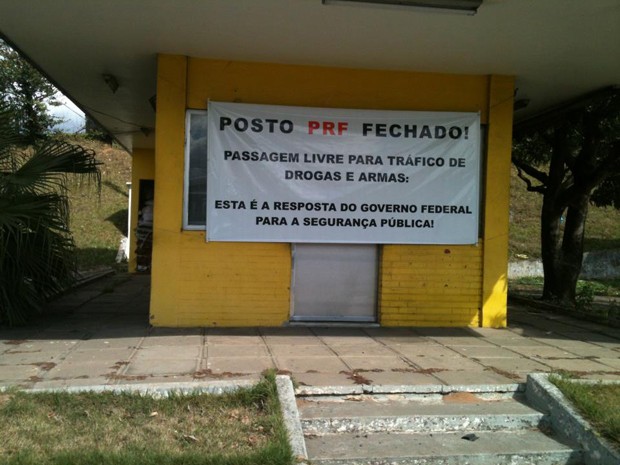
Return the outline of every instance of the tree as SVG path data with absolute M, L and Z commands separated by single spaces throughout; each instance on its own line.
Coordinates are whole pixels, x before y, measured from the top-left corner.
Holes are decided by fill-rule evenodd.
M 10 111 L 14 123 L 17 127 L 19 132 L 30 139 L 40 138 L 46 135 L 61 119 L 53 116 L 49 112 L 49 106 L 60 104 L 56 98 L 58 91 L 52 84 L 14 50 L 5 43 L 0 40 L 0 99 L 4 107 Z
M 75 264 L 74 243 L 69 230 L 69 212 L 67 196 L 69 177 L 72 173 L 91 178 L 100 183 L 100 175 L 97 162 L 92 151 L 58 140 L 39 140 L 29 147 L 24 144 L 33 142 L 21 135 L 11 110 L 7 109 L 4 103 L 0 103 L 0 322 L 13 326 L 25 322 L 30 314 L 40 309 L 47 298 L 63 291 L 75 281 Z
M 541 216 L 541 250 L 544 273 L 543 299 L 571 306 L 575 305 L 576 287 L 583 259 L 584 235 L 589 204 L 620 206 L 620 93 L 616 87 L 601 90 L 515 125 L 515 134 L 512 160 L 518 171 L 519 177 L 526 183 L 528 190 L 544 195 Z

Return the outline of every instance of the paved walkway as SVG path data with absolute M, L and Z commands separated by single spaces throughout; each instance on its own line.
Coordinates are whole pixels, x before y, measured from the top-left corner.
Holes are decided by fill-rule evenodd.
M 575 372 L 586 378 L 620 379 L 620 330 L 552 314 L 519 305 L 509 306 L 509 329 L 454 328 L 302 327 L 232 329 L 218 328 L 176 329 L 148 328 L 149 276 L 117 276 L 104 279 L 76 291 L 51 305 L 47 316 L 28 328 L 0 329 L 0 386 L 51 387 L 104 384 L 179 382 L 213 379 L 256 379 L 264 369 L 273 368 L 291 374 L 298 383 L 309 385 L 344 385 L 356 383 L 389 384 L 456 384 L 511 383 L 524 381 L 527 373 L 563 370 Z

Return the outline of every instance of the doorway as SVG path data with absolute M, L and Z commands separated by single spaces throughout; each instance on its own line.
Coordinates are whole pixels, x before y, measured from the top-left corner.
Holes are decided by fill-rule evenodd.
M 378 264 L 378 246 L 365 244 L 346 245 L 342 244 L 293 244 L 293 261 L 291 309 L 291 321 L 315 321 L 376 322 Z

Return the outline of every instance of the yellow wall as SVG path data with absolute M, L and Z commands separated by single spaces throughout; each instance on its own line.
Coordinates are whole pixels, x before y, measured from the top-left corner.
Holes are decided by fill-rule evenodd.
M 153 180 L 155 174 L 154 161 L 154 151 L 146 149 L 135 149 L 132 154 L 132 194 L 130 231 L 131 241 L 128 262 L 128 268 L 129 272 L 136 272 L 136 258 L 137 240 L 135 232 L 138 220 L 138 212 L 140 193 L 140 179 Z
M 383 246 L 383 252 L 381 272 L 380 321 L 383 326 L 479 326 L 482 264 L 482 248 L 478 246 L 397 246 Z
M 151 323 L 157 326 L 211 326 L 280 325 L 288 321 L 290 305 L 291 255 L 290 244 L 244 243 L 204 243 L 204 232 L 182 231 L 184 125 L 186 108 L 205 109 L 208 100 L 252 103 L 343 108 L 454 111 L 479 111 L 483 123 L 489 123 L 489 143 L 493 142 L 493 155 L 498 161 L 488 165 L 503 180 L 508 173 L 510 150 L 506 148 L 503 131 L 512 124 L 511 114 L 490 104 L 499 104 L 513 82 L 509 79 L 484 76 L 465 76 L 370 70 L 359 70 L 221 61 L 161 55 L 158 62 L 154 236 L 151 307 Z M 385 325 L 429 325 L 452 326 L 477 325 L 483 322 L 500 326 L 505 319 L 505 288 L 501 282 L 506 266 L 506 253 L 487 258 L 482 242 L 476 246 L 385 246 L 382 253 L 379 306 L 379 321 Z M 501 205 L 508 192 L 509 182 L 498 181 L 486 184 L 487 195 L 492 205 Z M 495 254 L 503 245 L 494 237 L 507 234 L 507 224 L 501 222 L 480 232 L 490 239 L 489 251 Z M 483 278 L 483 265 L 493 270 L 493 276 Z M 492 309 L 492 318 L 484 317 L 486 301 Z

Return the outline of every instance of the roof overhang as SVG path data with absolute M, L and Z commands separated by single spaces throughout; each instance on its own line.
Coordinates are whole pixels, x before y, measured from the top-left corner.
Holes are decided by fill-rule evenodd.
M 485 0 L 473 16 L 390 5 L 374 5 L 361 2 L 340 2 L 325 4 L 320 0 L 139 0 L 96 2 L 80 0 L 3 0 L 0 4 L 0 32 L 21 50 L 79 106 L 98 121 L 128 148 L 152 146 L 155 115 L 151 100 L 155 93 L 157 52 L 219 59 L 345 67 L 467 74 L 503 74 L 517 76 L 518 98 L 530 103 L 516 113 L 517 119 L 522 119 L 558 103 L 620 81 L 620 2 L 613 0 L 584 1 L 580 0 Z M 116 78 L 118 87 L 114 93 L 104 79 L 106 74 Z

